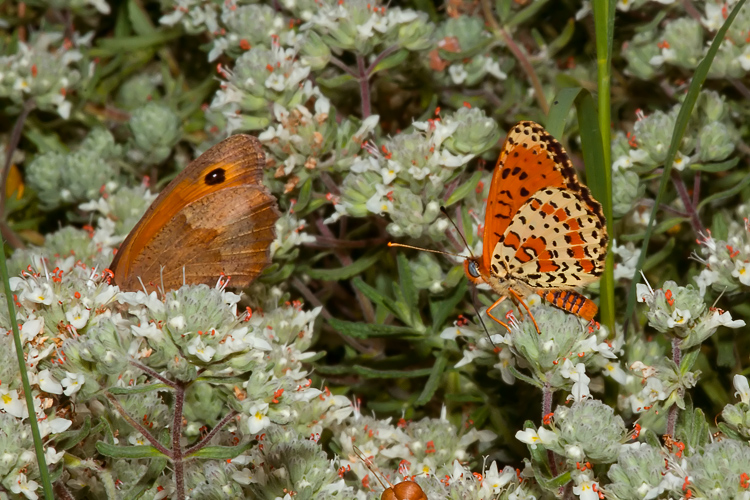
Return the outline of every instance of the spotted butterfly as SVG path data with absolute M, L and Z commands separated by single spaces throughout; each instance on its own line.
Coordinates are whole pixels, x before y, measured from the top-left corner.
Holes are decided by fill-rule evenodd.
M 596 304 L 572 289 L 597 281 L 604 269 L 608 238 L 605 219 L 600 203 L 594 199 L 589 189 L 580 182 L 565 150 L 542 126 L 530 121 L 522 121 L 515 125 L 508 134 L 493 174 L 486 209 L 482 258 L 468 258 L 464 264 L 466 274 L 473 283 L 488 283 L 501 297 L 486 311 L 490 317 L 507 328 L 506 324 L 491 314 L 492 310 L 508 297 L 527 308 L 522 298 L 535 292 L 554 305 L 588 320 L 592 320 L 598 310 Z

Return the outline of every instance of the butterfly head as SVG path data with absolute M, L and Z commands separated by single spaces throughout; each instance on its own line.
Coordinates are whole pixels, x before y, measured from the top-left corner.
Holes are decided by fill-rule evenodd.
M 482 272 L 481 264 L 478 258 L 468 257 L 464 262 L 464 267 L 465 273 L 468 278 L 472 283 L 477 284 L 483 283 L 486 281 L 484 278 L 485 273 Z

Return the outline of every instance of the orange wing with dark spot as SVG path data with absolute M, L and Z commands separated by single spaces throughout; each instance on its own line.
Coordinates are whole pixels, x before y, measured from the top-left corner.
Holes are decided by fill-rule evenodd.
M 579 197 L 589 212 L 595 214 L 603 228 L 605 223 L 600 204 L 591 196 L 590 191 L 580 183 L 573 167 L 564 149 L 542 126 L 530 121 L 523 121 L 515 125 L 509 132 L 503 147 L 492 178 L 486 210 L 483 253 L 482 263 L 485 271 L 491 269 L 494 250 L 497 244 L 505 241 L 506 245 L 518 248 L 518 235 L 505 233 L 508 227 L 521 208 L 538 190 L 553 187 L 567 190 Z M 548 211 L 551 207 L 532 201 L 531 209 Z M 602 243 L 606 246 L 606 232 Z M 529 246 L 536 244 L 530 241 Z

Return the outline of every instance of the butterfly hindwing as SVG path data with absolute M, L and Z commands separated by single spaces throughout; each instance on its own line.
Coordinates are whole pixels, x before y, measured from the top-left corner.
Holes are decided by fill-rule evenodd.
M 508 269 L 508 277 L 524 282 L 535 288 L 549 288 L 562 289 L 582 286 L 597 280 L 603 271 L 606 248 L 606 233 L 597 215 L 591 212 L 578 193 L 559 188 L 545 188 L 533 194 L 519 210 L 508 227 L 501 242 L 496 245 L 493 254 L 493 264 Z

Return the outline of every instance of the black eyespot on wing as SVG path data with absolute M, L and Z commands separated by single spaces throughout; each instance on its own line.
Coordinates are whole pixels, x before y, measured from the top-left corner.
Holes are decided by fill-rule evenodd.
M 207 185 L 212 186 L 220 184 L 225 182 L 226 178 L 225 174 L 227 174 L 223 168 L 216 168 L 210 172 L 204 177 L 204 181 Z

